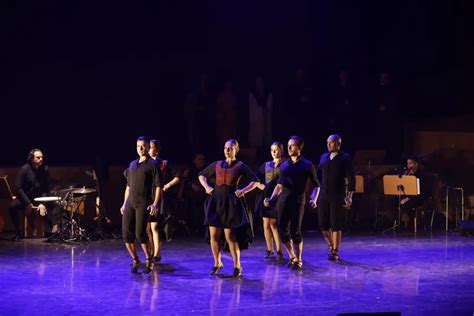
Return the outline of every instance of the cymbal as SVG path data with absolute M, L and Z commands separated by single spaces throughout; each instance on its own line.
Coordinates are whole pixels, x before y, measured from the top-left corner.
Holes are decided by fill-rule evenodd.
M 63 189 L 56 192 L 63 194 L 61 193 L 68 193 L 79 189 L 81 188 L 69 187 L 71 188 Z
M 83 187 L 85 188 L 76 189 L 72 191 L 70 191 L 74 194 L 87 194 L 96 192 L 96 190 L 95 189 L 87 188 Z

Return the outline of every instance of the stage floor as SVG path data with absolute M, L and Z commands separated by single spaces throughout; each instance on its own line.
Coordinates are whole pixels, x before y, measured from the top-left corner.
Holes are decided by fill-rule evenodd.
M 176 240 L 164 244 L 162 262 L 151 275 L 130 273 L 131 260 L 120 240 L 107 240 L 73 245 L 69 244 L 45 243 L 36 238 L 15 243 L 4 240 L 0 241 L 0 315 L 67 315 L 71 314 L 120 315 L 160 314 L 247 315 L 334 315 L 345 312 L 401 312 L 405 315 L 474 315 L 474 238 L 449 234 L 439 234 L 431 236 L 421 236 L 388 234 L 345 236 L 340 254 L 343 261 L 339 263 L 326 261 L 327 248 L 321 237 L 315 233 L 305 238 L 304 271 L 291 271 L 274 259 L 264 259 L 265 246 L 262 239 L 257 239 L 249 250 L 242 252 L 243 277 L 239 279 L 230 278 L 233 269 L 230 254 L 225 254 L 222 275 L 212 277 L 208 273 L 213 264 L 210 248 L 201 240 Z

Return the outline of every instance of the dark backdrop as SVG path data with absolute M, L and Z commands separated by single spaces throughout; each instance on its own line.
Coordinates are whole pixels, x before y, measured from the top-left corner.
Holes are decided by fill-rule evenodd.
M 0 164 L 19 164 L 32 147 L 42 147 L 50 163 L 90 163 L 97 152 L 106 152 L 111 163 L 125 163 L 135 156 L 134 139 L 142 134 L 158 137 L 163 144 L 165 156 L 176 161 L 188 160 L 181 110 L 186 94 L 196 87 L 200 71 L 208 71 L 212 85 L 217 88 L 225 77 L 233 77 L 242 100 L 256 72 L 264 73 L 278 103 L 279 96 L 294 76 L 295 67 L 302 65 L 310 69 L 313 84 L 321 88 L 336 79 L 339 67 L 349 67 L 355 80 L 368 92 L 376 83 L 378 71 L 386 69 L 393 73 L 394 81 L 403 93 L 402 109 L 409 116 L 441 116 L 459 114 L 466 106 L 465 87 L 473 82 L 465 79 L 465 68 L 472 65 L 473 45 L 467 33 L 471 25 L 467 2 L 455 1 L 432 2 L 422 1 L 266 1 L 126 1 L 2 1 L 2 44 L 1 54 L 3 78 Z

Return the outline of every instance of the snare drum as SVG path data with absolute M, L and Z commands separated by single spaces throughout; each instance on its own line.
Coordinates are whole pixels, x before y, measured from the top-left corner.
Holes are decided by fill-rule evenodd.
M 68 212 L 73 212 L 81 214 L 79 215 L 84 215 L 85 213 L 85 202 L 84 198 L 80 197 L 79 198 L 71 197 L 66 200 L 66 202 L 64 206 L 64 210 Z

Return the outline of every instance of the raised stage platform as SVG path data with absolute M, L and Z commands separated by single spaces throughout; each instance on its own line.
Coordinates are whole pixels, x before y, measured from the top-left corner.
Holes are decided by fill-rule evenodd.
M 264 259 L 265 246 L 263 240 L 257 239 L 249 250 L 242 252 L 243 278 L 231 279 L 232 265 L 229 254 L 225 254 L 222 275 L 212 277 L 208 273 L 213 263 L 209 246 L 201 240 L 175 240 L 164 244 L 162 262 L 151 275 L 129 273 L 131 261 L 120 239 L 74 244 L 43 243 L 41 239 L 28 239 L 16 243 L 0 239 L 0 315 L 139 315 L 143 314 L 174 315 L 335 315 L 339 313 L 372 312 L 400 312 L 404 315 L 472 315 L 474 311 L 474 239 L 453 234 L 441 234 L 421 236 L 390 234 L 344 236 L 340 263 L 326 261 L 326 246 L 319 234 L 313 233 L 305 237 L 304 268 L 302 272 L 290 270 L 274 259 Z

